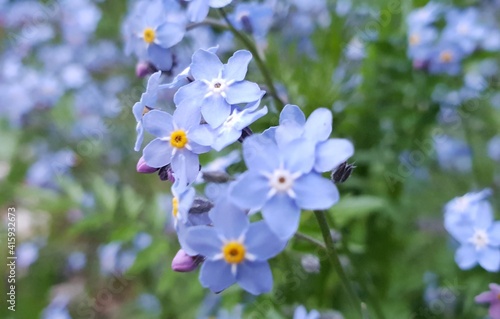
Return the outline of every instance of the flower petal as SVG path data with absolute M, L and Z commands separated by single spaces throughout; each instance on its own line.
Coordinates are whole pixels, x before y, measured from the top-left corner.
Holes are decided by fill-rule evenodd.
M 173 114 L 173 120 L 176 125 L 180 128 L 187 130 L 192 127 L 200 126 L 201 116 L 200 108 L 186 100 L 184 102 L 178 105 Z
M 312 112 L 306 121 L 304 129 L 305 129 L 304 134 L 305 137 L 314 141 L 323 141 L 327 140 L 331 133 L 332 129 L 332 115 L 331 111 L 325 108 L 319 108 Z
M 477 258 L 475 249 L 472 245 L 468 244 L 459 247 L 456 252 L 455 256 L 455 260 L 458 266 L 463 270 L 467 270 L 473 268 L 477 263 Z
M 269 199 L 264 206 L 262 210 L 262 214 L 266 223 L 267 223 L 272 232 L 277 235 L 280 240 L 287 240 L 292 237 L 298 228 L 300 216 L 300 209 L 288 195 L 284 194 L 277 194 Z
M 337 189 L 333 182 L 315 173 L 311 173 L 302 176 L 294 182 L 293 188 L 296 194 L 296 202 L 298 206 L 304 209 L 328 209 L 339 200 L 339 194 Z
M 500 249 L 487 246 L 480 250 L 477 254 L 479 264 L 486 270 L 490 272 L 496 272 L 500 270 Z
M 175 174 L 184 174 L 186 179 L 189 184 L 196 180 L 199 173 L 199 158 L 197 154 L 195 154 L 188 150 L 178 150 L 172 158 L 172 169 Z
M 244 211 L 232 203 L 228 196 L 222 196 L 218 198 L 213 209 L 208 213 L 218 233 L 224 235 L 227 240 L 236 240 L 247 230 L 249 223 L 248 217 Z
M 152 141 L 144 148 L 143 153 L 144 159 L 147 165 L 154 168 L 160 168 L 167 165 L 171 162 L 172 156 L 172 152 L 173 150 L 169 142 L 161 140 L 157 138 Z
M 284 147 L 282 149 L 283 158 L 285 159 L 285 167 L 290 171 L 294 173 L 296 172 L 309 173 L 312 169 L 314 164 L 315 158 L 314 154 L 315 152 L 315 145 L 309 140 L 303 138 L 299 138 L 290 142 Z
M 151 43 L 147 48 L 148 57 L 158 70 L 169 70 L 172 68 L 173 62 L 171 50 L 167 48 L 163 48 L 155 43 Z
M 330 171 L 334 169 L 344 162 L 353 155 L 354 151 L 353 144 L 349 140 L 343 139 L 330 139 L 326 141 L 321 143 L 316 146 L 316 157 L 315 162 L 314 169 L 319 172 L 325 172 Z
M 204 98 L 204 97 L 208 90 L 208 85 L 201 81 L 195 81 L 179 88 L 179 90 L 175 93 L 174 98 L 174 103 L 178 106 L 184 103 L 188 103 L 199 107 Z
M 275 256 L 283 250 L 287 243 L 286 241 L 281 240 L 272 232 L 267 224 L 263 221 L 258 221 L 260 222 L 255 222 L 250 225 L 245 237 L 245 244 L 247 251 L 256 257 L 258 261 L 263 261 L 271 258 Z
M 243 81 L 247 73 L 248 65 L 252 58 L 252 54 L 246 50 L 237 50 L 233 55 L 228 61 L 228 62 L 224 67 L 223 74 L 223 78 L 227 80 Z
M 218 77 L 221 73 L 224 67 L 222 63 L 218 57 L 213 53 L 201 49 L 196 51 L 193 55 L 191 66 L 191 73 L 195 80 L 206 80 L 210 81 Z
M 169 137 L 174 128 L 173 125 L 173 120 L 172 116 L 168 113 L 162 111 L 156 110 L 151 110 L 143 116 L 143 126 L 146 131 L 155 136 L 161 138 L 165 137 Z
M 188 135 L 188 139 L 189 141 L 193 141 L 198 144 L 204 146 L 209 146 L 213 143 L 214 139 L 214 134 L 213 132 L 208 125 L 199 125 L 189 131 Z
M 498 221 L 493 223 L 488 232 L 489 234 L 489 239 L 490 245 L 496 247 L 500 246 L 500 221 Z
M 238 179 L 230 186 L 229 194 L 233 201 L 233 203 L 243 209 L 260 209 L 264 204 L 267 198 L 267 194 L 271 190 L 267 179 L 262 175 L 247 171 L 238 177 Z
M 295 122 L 296 123 L 301 126 L 304 126 L 306 122 L 306 119 L 304 114 L 300 108 L 296 105 L 287 104 L 283 109 L 280 114 L 279 123 L 280 125 L 287 121 Z
M 180 42 L 183 38 L 185 33 L 185 28 L 183 25 L 174 23 L 164 23 L 156 29 L 156 37 L 155 41 L 159 45 L 164 48 L 169 48 Z
M 279 167 L 281 158 L 276 144 L 272 140 L 260 135 L 253 135 L 246 138 L 243 143 L 243 152 L 245 163 L 249 170 L 259 172 L 270 172 Z
M 203 225 L 199 226 L 195 226 L 189 227 L 186 231 L 185 242 L 188 247 L 192 250 L 201 255 L 206 257 L 207 259 L 211 259 L 215 256 L 221 253 L 223 244 L 214 228 L 208 226 Z
M 236 278 L 232 275 L 231 270 L 231 265 L 222 260 L 212 261 L 206 260 L 201 267 L 199 279 L 203 287 L 209 288 L 212 292 L 217 293 L 222 291 L 232 285 L 236 282 Z
M 273 283 L 272 273 L 269 266 L 267 262 L 245 262 L 237 266 L 238 268 L 236 278 L 239 285 L 245 290 L 252 294 L 256 295 L 269 292 L 272 289 Z
M 248 103 L 256 101 L 260 99 L 261 95 L 261 91 L 259 86 L 255 83 L 247 81 L 239 81 L 229 86 L 226 90 L 226 100 L 229 104 L 233 105 L 243 103 Z
M 222 96 L 218 94 L 215 94 L 205 98 L 201 107 L 201 112 L 205 120 L 212 128 L 216 128 L 220 126 L 227 118 L 231 112 L 231 106 L 226 102 Z

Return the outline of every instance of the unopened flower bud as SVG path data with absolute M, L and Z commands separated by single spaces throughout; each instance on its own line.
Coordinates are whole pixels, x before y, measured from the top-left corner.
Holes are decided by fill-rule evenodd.
M 252 135 L 253 134 L 252 130 L 248 127 L 245 127 L 242 131 L 240 138 L 237 140 L 242 143 L 244 140 L 246 138 Z
M 353 169 L 357 167 L 352 164 L 348 164 L 347 162 L 344 162 L 341 164 L 332 172 L 331 177 L 334 183 L 342 183 L 346 181 L 349 178 L 353 171 Z
M 143 78 L 147 76 L 156 72 L 157 71 L 156 69 L 151 63 L 143 61 L 139 61 L 136 66 L 136 76 L 140 78 Z
M 142 173 L 153 173 L 159 170 L 157 169 L 159 168 L 154 168 L 147 165 L 144 159 L 144 157 L 141 157 L 138 162 L 136 166 L 136 168 L 137 172 Z
M 184 250 L 180 249 L 175 256 L 172 261 L 172 265 L 171 266 L 174 271 L 179 272 L 189 272 L 195 270 L 198 266 L 203 260 L 203 257 L 199 256 L 189 256 Z
M 167 165 L 159 169 L 158 174 L 161 180 L 164 181 L 168 180 L 169 181 L 173 183 L 175 182 L 175 178 L 172 170 L 170 164 Z

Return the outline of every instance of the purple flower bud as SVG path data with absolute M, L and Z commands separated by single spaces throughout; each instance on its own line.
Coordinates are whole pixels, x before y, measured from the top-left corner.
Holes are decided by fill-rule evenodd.
M 154 168 L 147 165 L 144 159 L 144 157 L 141 157 L 138 162 L 136 166 L 136 168 L 137 172 L 142 173 L 153 173 L 157 171 L 158 169 L 159 168 Z
M 139 61 L 136 66 L 136 76 L 140 78 L 143 78 L 147 76 L 156 72 L 157 71 L 156 69 L 151 63 L 143 61 Z
M 175 178 L 170 164 L 167 165 L 160 168 L 158 174 L 160 178 L 160 180 L 165 181 L 167 180 L 173 183 L 175 182 Z
M 172 269 L 177 272 L 190 272 L 196 269 L 203 259 L 203 257 L 199 256 L 189 256 L 184 250 L 180 249 L 177 253 L 172 261 Z

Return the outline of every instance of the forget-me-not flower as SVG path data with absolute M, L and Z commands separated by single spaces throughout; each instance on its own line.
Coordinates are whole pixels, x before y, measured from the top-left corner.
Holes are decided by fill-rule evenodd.
M 199 107 L 205 121 L 214 129 L 220 126 L 227 118 L 231 114 L 232 105 L 243 103 L 250 103 L 259 100 L 261 96 L 261 90 L 257 84 L 244 80 L 247 70 L 248 65 L 253 55 L 248 51 L 244 50 L 236 51 L 225 66 L 214 53 L 204 50 L 197 50 L 193 56 L 190 71 L 194 81 L 191 83 L 180 88 L 174 96 L 174 101 L 177 106 L 187 100 Z
M 187 12 L 189 20 L 193 22 L 200 22 L 206 18 L 209 12 L 209 7 L 216 8 L 221 8 L 231 3 L 233 0 L 186 0 L 189 1 L 188 12 Z
M 261 221 L 250 224 L 245 212 L 232 204 L 227 196 L 220 196 L 209 216 L 213 222 L 213 227 L 207 226 L 194 226 L 189 228 L 186 235 L 186 242 L 189 247 L 206 258 L 200 270 L 200 281 L 204 287 L 208 287 L 214 292 L 220 292 L 236 282 L 245 290 L 255 295 L 271 291 L 273 282 L 272 275 L 267 260 L 275 256 L 284 249 L 286 242 L 279 240 L 269 228 L 265 222 Z
M 318 319 L 320 318 L 320 314 L 318 311 L 314 310 L 312 310 L 308 313 L 306 309 L 303 305 L 299 305 L 295 310 L 294 314 L 293 319 Z
M 178 107 L 172 116 L 168 113 L 157 110 L 153 110 L 144 115 L 143 120 L 144 129 L 148 132 L 157 137 L 146 146 L 143 151 L 144 158 L 148 166 L 158 168 L 171 164 L 173 170 L 176 177 L 181 174 L 186 174 L 187 182 L 190 183 L 196 179 L 199 171 L 199 161 L 198 154 L 204 153 L 210 150 L 209 146 L 212 142 L 212 135 L 206 125 L 200 125 L 201 114 L 190 105 L 185 104 Z
M 249 170 L 238 177 L 230 189 L 230 195 L 234 203 L 244 209 L 249 209 L 253 211 L 261 210 L 265 221 L 276 235 L 283 240 L 289 239 L 297 230 L 299 223 L 301 209 L 327 209 L 339 200 L 338 191 L 332 182 L 319 174 L 311 171 L 315 163 L 315 144 L 303 138 L 297 139 L 280 148 L 271 140 L 264 136 L 252 135 L 243 141 L 244 160 Z

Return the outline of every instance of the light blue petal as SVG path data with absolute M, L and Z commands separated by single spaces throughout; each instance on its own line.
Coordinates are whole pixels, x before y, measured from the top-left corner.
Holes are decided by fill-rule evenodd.
M 469 239 L 473 236 L 475 231 L 471 225 L 467 223 L 459 224 L 456 223 L 452 224 L 445 223 L 445 227 L 452 237 L 462 244 L 464 244 L 468 243 Z
M 279 122 L 280 125 L 286 121 L 291 121 L 296 123 L 301 126 L 304 126 L 306 122 L 306 119 L 304 114 L 298 106 L 296 105 L 287 104 L 283 109 L 281 112 Z
M 208 1 L 210 0 L 192 0 L 189 4 L 187 13 L 188 15 L 189 20 L 193 22 L 200 22 L 204 20 L 207 16 L 209 11 L 209 6 Z
M 245 237 L 245 245 L 248 252 L 252 254 L 258 259 L 255 260 L 262 261 L 267 260 L 275 256 L 281 252 L 286 246 L 287 242 L 279 239 L 270 229 L 268 225 L 263 221 L 251 223 Z
M 268 111 L 267 106 L 264 106 L 264 107 L 258 110 L 251 112 L 245 109 L 242 113 L 241 118 L 239 122 L 234 124 L 235 128 L 240 131 L 253 123 L 258 119 L 266 115 Z
M 307 319 L 307 312 L 306 308 L 302 305 L 299 305 L 295 310 L 293 319 Z
M 491 246 L 498 247 L 500 246 L 500 221 L 496 221 L 498 222 L 494 222 L 488 231 L 489 235 L 489 239 L 490 243 Z
M 477 252 L 478 261 L 481 267 L 490 272 L 498 272 L 500 269 L 500 249 L 487 246 Z
M 158 94 L 158 88 L 160 84 L 161 76 L 162 71 L 157 71 L 150 76 L 148 80 L 146 92 L 141 95 L 141 102 L 145 105 L 151 108 L 155 106 L 157 102 Z
M 199 125 L 189 130 L 188 135 L 188 140 L 204 146 L 209 146 L 213 143 L 214 139 L 214 133 L 212 129 L 207 125 L 203 124 L 205 125 Z
M 182 129 L 187 130 L 192 127 L 200 126 L 201 116 L 200 108 L 186 101 L 183 103 L 179 104 L 173 114 L 173 120 L 177 127 Z
M 144 148 L 143 152 L 144 160 L 148 166 L 156 168 L 160 168 L 167 165 L 171 162 L 172 154 L 172 148 L 169 142 L 164 141 L 159 139 L 154 139 Z
M 188 144 L 191 150 L 190 151 L 195 154 L 202 154 L 211 151 L 211 147 L 210 146 L 206 146 L 200 145 L 197 143 L 193 141 L 190 141 Z
M 210 81 L 213 79 L 217 78 L 223 69 L 223 65 L 219 58 L 214 54 L 205 50 L 200 49 L 195 52 L 192 59 L 191 69 L 191 73 L 195 80 L 206 80 Z
M 210 7 L 215 8 L 220 8 L 225 6 L 232 2 L 232 0 L 209 0 Z
M 474 246 L 469 244 L 467 244 L 459 247 L 456 252 L 455 256 L 455 260 L 460 269 L 465 270 L 471 269 L 472 268 L 477 264 L 477 260 L 476 253 Z
M 224 66 L 223 77 L 225 80 L 243 81 L 247 73 L 248 65 L 252 58 L 252 54 L 246 50 L 237 50 L 233 55 L 228 61 L 228 63 Z
M 270 292 L 272 290 L 273 282 L 272 273 L 270 268 L 267 262 L 245 262 L 238 265 L 237 273 L 236 278 L 238 283 L 243 289 L 252 294 L 257 295 L 264 293 Z
M 302 176 L 294 182 L 293 188 L 296 194 L 296 202 L 298 206 L 304 209 L 328 209 L 339 200 L 339 194 L 337 189 L 331 180 L 324 178 L 320 175 L 315 173 L 311 173 Z
M 325 108 L 319 108 L 312 112 L 308 118 L 305 124 L 304 129 L 304 135 L 305 137 L 314 141 L 323 141 L 327 140 L 331 133 L 332 129 L 332 115 L 331 111 Z
M 285 168 L 294 173 L 297 172 L 308 173 L 312 170 L 315 160 L 315 144 L 308 140 L 301 138 L 292 141 L 288 143 L 286 147 L 282 148 L 282 153 L 285 160 Z
M 249 223 L 248 217 L 243 210 L 233 204 L 227 196 L 220 196 L 216 202 L 214 208 L 208 213 L 218 233 L 224 235 L 227 240 L 236 240 L 247 230 Z
M 304 131 L 303 127 L 296 122 L 287 120 L 284 120 L 277 128 L 276 126 L 275 137 L 276 141 L 280 148 L 283 148 L 291 142 L 299 138 L 303 135 L 303 131 Z M 312 142 L 308 142 L 313 146 L 316 144 Z
M 214 261 L 206 260 L 201 267 L 199 279 L 203 287 L 209 288 L 213 293 L 218 293 L 222 291 L 232 285 L 236 282 L 236 278 L 232 275 L 231 270 L 231 265 L 222 260 Z
M 174 102 L 177 106 L 181 105 L 185 103 L 194 105 L 200 107 L 208 88 L 208 86 L 204 82 L 200 81 L 195 81 L 181 87 L 175 94 L 174 97 Z
M 171 70 L 173 62 L 172 57 L 171 51 L 169 49 L 160 47 L 160 46 L 152 42 L 147 49 L 148 56 L 150 60 L 155 66 L 158 70 Z
M 237 180 L 232 184 L 229 193 L 233 203 L 243 209 L 260 209 L 264 204 L 267 198 L 270 188 L 268 180 L 264 176 L 248 171 L 239 176 Z
M 142 115 L 144 108 L 144 104 L 140 102 L 136 102 L 133 107 L 133 114 L 137 122 L 140 122 L 142 119 Z
M 344 162 L 353 155 L 354 151 L 354 147 L 352 143 L 348 140 L 344 139 L 330 139 L 326 141 L 319 143 L 316 147 L 316 156 L 314 168 L 317 172 L 324 172 L 331 171 L 337 167 Z
M 216 128 L 220 126 L 227 118 L 230 114 L 231 110 L 231 106 L 225 101 L 223 97 L 217 94 L 213 95 L 205 98 L 201 107 L 201 112 L 205 120 L 212 128 Z
M 172 158 L 172 169 L 175 174 L 184 174 L 185 178 L 189 184 L 195 181 L 199 173 L 199 159 L 197 155 L 188 150 L 184 149 L 182 150 L 177 150 L 176 154 Z
M 261 173 L 262 172 L 271 172 L 280 166 L 281 157 L 277 145 L 271 140 L 261 135 L 253 135 L 246 138 L 243 143 L 243 154 L 246 165 L 249 170 Z
M 294 235 L 298 228 L 300 216 L 300 209 L 288 195 L 284 194 L 277 194 L 269 199 L 264 206 L 262 210 L 262 214 L 266 223 L 267 223 L 272 232 L 281 240 L 288 240 Z
M 212 145 L 211 145 L 213 149 L 217 151 L 221 151 L 223 149 L 227 146 L 235 142 L 240 138 L 241 134 L 241 130 L 231 129 L 227 130 L 224 130 L 223 133 L 215 137 L 215 140 Z
M 172 116 L 168 113 L 162 111 L 156 110 L 151 110 L 143 116 L 143 126 L 146 131 L 155 136 L 160 138 L 169 137 L 174 128 L 173 125 L 173 120 Z
M 155 42 L 160 46 L 164 48 L 169 48 L 180 42 L 183 38 L 185 33 L 185 28 L 183 25 L 172 23 L 164 23 L 158 27 L 156 31 L 156 37 Z
M 189 227 L 186 231 L 185 242 L 189 248 L 196 252 L 196 253 L 206 257 L 208 259 L 210 259 L 222 252 L 222 248 L 223 244 L 218 234 L 214 228 L 209 226 L 202 225 L 200 226 L 195 226 Z
M 473 208 L 476 212 L 474 222 L 474 226 L 481 229 L 486 229 L 490 227 L 493 222 L 494 217 L 492 205 L 487 201 L 483 200 L 484 201 L 480 201 L 473 205 Z
M 229 86 L 226 90 L 226 100 L 229 104 L 233 105 L 243 103 L 248 103 L 256 101 L 260 99 L 261 95 L 261 91 L 259 86 L 255 83 L 247 81 L 241 81 L 233 84 Z
M 144 130 L 142 124 L 142 122 L 138 122 L 136 128 L 137 138 L 136 136 L 136 141 L 134 146 L 134 150 L 137 152 L 139 151 L 142 145 L 144 137 Z

